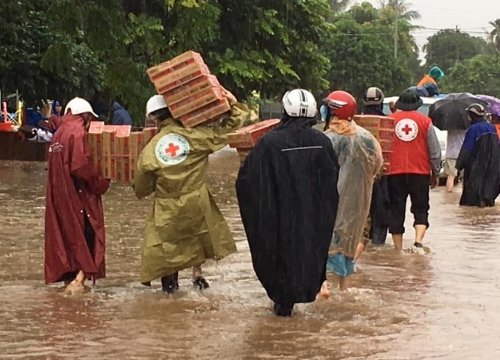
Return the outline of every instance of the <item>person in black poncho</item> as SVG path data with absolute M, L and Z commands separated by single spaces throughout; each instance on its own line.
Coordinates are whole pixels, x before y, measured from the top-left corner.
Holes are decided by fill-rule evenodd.
M 459 171 L 464 170 L 464 175 L 463 192 L 460 201 L 460 205 L 465 206 L 490 207 L 494 206 L 495 200 L 499 194 L 500 190 L 500 152 L 498 135 L 495 126 L 487 121 L 485 109 L 482 104 L 472 104 L 466 109 L 471 125 L 466 131 L 464 141 L 456 163 L 456 169 Z
M 326 277 L 326 263 L 336 218 L 338 203 L 337 185 L 339 166 L 331 141 L 319 131 L 311 128 L 316 122 L 317 106 L 313 95 L 308 91 L 297 89 L 286 93 L 282 100 L 283 114 L 281 123 L 274 129 L 262 136 L 246 158 L 240 169 L 236 183 L 236 190 L 242 219 L 252 256 L 253 266 L 257 276 L 274 304 L 274 313 L 279 316 L 291 316 L 294 304 L 314 302 Z

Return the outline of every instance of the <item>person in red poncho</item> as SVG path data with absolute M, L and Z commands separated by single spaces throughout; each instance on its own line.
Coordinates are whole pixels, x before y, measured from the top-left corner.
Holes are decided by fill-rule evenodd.
M 68 103 L 58 131 L 54 135 L 49 149 L 48 166 L 48 174 L 46 194 L 45 229 L 45 282 L 49 284 L 63 281 L 69 293 L 81 292 L 85 291 L 84 280 L 89 279 L 95 280 L 105 277 L 105 241 L 104 218 L 101 197 L 109 188 L 109 181 L 103 178 L 90 161 L 90 152 L 87 136 L 87 132 L 91 121 L 97 117 L 88 101 L 80 98 L 75 98 Z

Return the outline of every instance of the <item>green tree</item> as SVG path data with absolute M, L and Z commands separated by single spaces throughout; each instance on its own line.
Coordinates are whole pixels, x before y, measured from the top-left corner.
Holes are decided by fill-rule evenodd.
M 326 20 L 330 13 L 327 0 L 305 0 L 297 2 L 284 1 L 244 0 L 219 0 L 220 5 L 231 11 L 224 11 L 220 14 L 218 37 L 205 46 L 207 62 L 223 83 L 239 97 L 245 99 L 254 91 L 259 92 L 262 99 L 279 99 L 286 90 L 299 86 L 308 89 L 326 88 L 328 84 L 324 77 L 330 65 L 328 59 L 320 50 L 318 45 L 330 36 L 331 26 Z
M 426 52 L 426 67 L 437 65 L 446 73 L 459 61 L 466 60 L 471 58 L 478 54 L 483 54 L 487 52 L 488 48 L 487 42 L 483 39 L 478 37 L 474 37 L 457 29 L 445 29 L 428 38 L 428 43 L 423 47 Z
M 332 67 L 328 75 L 331 89 L 345 89 L 360 99 L 367 86 L 379 86 L 387 95 L 399 92 L 410 85 L 411 75 L 405 65 L 405 59 L 393 59 L 393 43 L 390 26 L 377 17 L 371 21 L 364 21 L 374 16 L 373 7 L 366 3 L 351 8 L 348 12 L 339 16 L 334 23 L 335 27 L 331 34 L 325 50 L 332 62 Z
M 500 97 L 500 84 L 498 80 L 500 77 L 500 55 L 496 54 L 482 54 L 466 60 L 457 62 L 451 69 L 448 75 L 444 78 L 443 85 L 443 89 L 447 92 L 468 92 L 476 94 L 488 94 L 496 97 Z

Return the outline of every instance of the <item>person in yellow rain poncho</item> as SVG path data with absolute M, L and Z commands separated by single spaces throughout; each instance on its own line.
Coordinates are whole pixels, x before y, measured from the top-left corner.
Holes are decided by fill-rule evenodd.
M 242 127 L 248 116 L 249 112 L 245 105 L 238 103 L 232 94 L 224 90 L 225 95 L 231 105 L 231 110 L 228 116 L 216 126 L 200 125 L 193 128 L 184 128 L 179 120 L 173 119 L 163 97 L 159 95 L 153 96 L 147 103 L 147 116 L 157 122 L 160 131 L 144 148 L 139 156 L 134 186 L 135 195 L 140 199 L 154 193 L 154 203 L 153 208 L 146 221 L 141 254 L 141 269 L 140 282 L 149 287 L 152 280 L 161 279 L 163 292 L 174 293 L 178 288 L 178 271 L 193 267 L 193 284 L 202 290 L 208 287 L 208 283 L 202 276 L 201 265 L 208 259 L 220 260 L 236 252 L 236 246 L 229 228 L 206 185 L 209 155 L 227 145 L 226 135 Z
M 332 142 L 335 151 L 338 157 L 340 166 L 339 178 L 337 187 L 339 195 L 339 208 L 327 263 L 327 269 L 338 276 L 340 290 L 346 290 L 346 277 L 354 273 L 354 262 L 360 255 L 364 249 L 363 234 L 370 208 L 374 180 L 381 169 L 383 164 L 382 150 L 379 143 L 371 133 L 357 125 L 353 120 L 356 110 L 356 101 L 349 93 L 342 91 L 334 91 L 328 95 L 325 101 L 329 111 L 327 118 L 327 130 L 325 134 Z M 320 293 L 323 297 L 328 297 L 328 290 L 325 281 Z

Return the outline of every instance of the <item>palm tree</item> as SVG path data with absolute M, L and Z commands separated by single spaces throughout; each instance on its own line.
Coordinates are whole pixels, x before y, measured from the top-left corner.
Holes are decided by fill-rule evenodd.
M 404 19 L 410 22 L 414 20 L 418 20 L 421 18 L 421 14 L 418 11 L 409 9 L 414 5 L 404 0 L 380 0 L 381 7 L 389 7 L 393 9 L 398 16 L 398 18 Z
M 417 20 L 421 18 L 421 14 L 415 10 L 410 10 L 413 4 L 404 0 L 380 0 L 380 4 L 383 9 L 389 9 L 394 13 L 396 18 L 392 19 L 394 21 L 398 19 L 398 24 L 402 24 L 404 28 L 406 28 L 409 35 L 412 31 L 421 29 L 424 27 L 417 25 L 413 25 L 411 21 Z M 414 51 L 418 52 L 419 50 L 416 40 L 414 36 L 410 35 L 407 40 Z
M 489 25 L 493 26 L 493 30 L 489 33 L 490 40 L 493 45 L 495 46 L 498 51 L 500 51 L 500 19 L 497 19 L 494 21 L 489 22 Z

